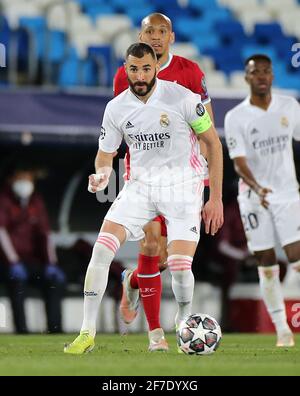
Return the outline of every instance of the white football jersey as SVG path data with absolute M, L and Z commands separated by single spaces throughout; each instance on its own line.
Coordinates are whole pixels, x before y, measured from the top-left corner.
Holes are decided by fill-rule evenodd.
M 298 188 L 299 188 L 296 176 L 293 154 L 292 143 L 292 139 L 300 140 L 300 105 L 294 98 L 282 95 L 272 94 L 272 99 L 270 105 L 266 111 L 250 103 L 250 96 L 226 114 L 225 121 L 225 134 L 231 160 L 237 157 L 246 157 L 248 166 L 259 184 L 264 187 L 271 188 L 273 192 L 267 195 L 270 202 L 279 202 L 288 199 L 294 199 L 299 198 Z M 240 179 L 239 190 L 240 195 L 250 188 Z
M 200 150 L 197 138 L 190 125 L 195 123 L 199 124 L 206 113 L 205 108 L 202 104 L 200 96 L 181 86 L 172 82 L 157 80 L 157 84 L 152 94 L 145 104 L 140 100 L 128 89 L 113 99 L 107 104 L 104 115 L 99 140 L 99 150 L 110 153 L 119 149 L 123 136 L 129 148 L 131 172 L 130 179 L 154 186 L 169 186 L 196 178 L 204 177 L 204 170 L 203 163 L 200 158 Z M 202 131 L 209 129 L 206 124 Z

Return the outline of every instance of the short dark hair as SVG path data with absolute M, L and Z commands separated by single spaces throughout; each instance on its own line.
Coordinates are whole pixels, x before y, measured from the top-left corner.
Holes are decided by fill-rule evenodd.
M 152 58 L 155 60 L 157 59 L 156 56 L 154 49 L 148 44 L 142 42 L 140 43 L 135 43 L 131 45 L 130 46 L 127 50 L 126 53 L 126 60 L 131 55 L 138 58 L 142 58 L 143 56 L 147 54 L 151 54 Z
M 249 62 L 252 60 L 255 61 L 265 61 L 271 64 L 272 64 L 272 61 L 270 57 L 264 54 L 253 54 L 246 59 L 244 63 L 245 67 L 247 67 Z

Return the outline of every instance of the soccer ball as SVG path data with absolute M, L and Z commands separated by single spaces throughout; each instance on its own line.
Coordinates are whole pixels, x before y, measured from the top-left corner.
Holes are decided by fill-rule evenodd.
M 177 343 L 179 348 L 186 354 L 206 355 L 214 353 L 219 346 L 222 336 L 221 329 L 216 319 L 206 314 L 201 313 L 197 313 L 189 316 L 180 322 L 177 332 Z

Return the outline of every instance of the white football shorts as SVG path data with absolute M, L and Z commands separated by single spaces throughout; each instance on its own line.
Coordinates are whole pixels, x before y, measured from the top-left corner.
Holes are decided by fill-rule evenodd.
M 133 241 L 143 239 L 145 236 L 143 228 L 146 224 L 157 216 L 162 215 L 165 217 L 168 236 L 168 243 L 174 240 L 185 240 L 198 242 L 200 237 L 201 210 L 203 199 L 203 192 L 204 186 L 203 181 L 197 178 L 191 181 L 167 187 L 153 187 L 134 180 L 126 182 L 119 194 L 107 213 L 105 219 L 124 226 L 128 234 L 128 240 Z
M 246 194 L 237 196 L 242 220 L 248 243 L 248 247 L 252 252 L 266 250 L 276 247 L 276 242 L 278 239 L 282 247 L 289 244 L 300 240 L 300 199 L 277 203 L 271 203 L 266 210 L 260 203 L 258 196 L 252 191 L 249 198 Z

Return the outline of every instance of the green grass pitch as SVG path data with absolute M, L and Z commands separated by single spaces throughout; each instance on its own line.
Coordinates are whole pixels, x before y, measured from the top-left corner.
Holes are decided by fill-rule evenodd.
M 97 335 L 96 346 L 93 352 L 85 355 L 77 356 L 63 355 L 63 346 L 65 342 L 70 342 L 74 339 L 74 335 L 32 335 L 26 336 L 0 335 L 0 375 L 66 375 L 127 376 L 168 375 L 172 376 L 243 375 L 300 375 L 300 335 L 296 335 L 296 348 L 275 348 L 275 335 L 232 334 L 224 335 L 220 346 L 215 354 L 208 356 L 190 356 L 177 354 L 175 334 L 168 334 L 167 338 L 171 347 L 168 353 L 161 352 L 151 353 L 147 351 L 148 341 L 146 335 L 132 334 L 124 336 L 116 335 Z

